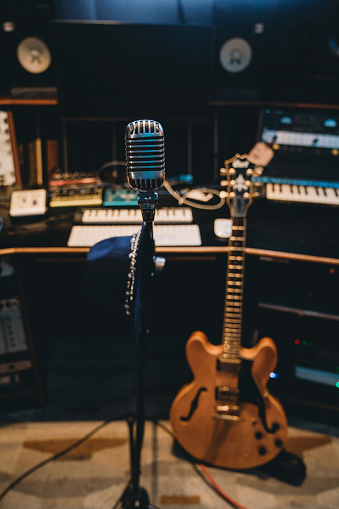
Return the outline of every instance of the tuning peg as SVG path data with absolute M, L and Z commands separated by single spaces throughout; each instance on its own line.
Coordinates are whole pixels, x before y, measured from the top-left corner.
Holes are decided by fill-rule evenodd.
M 227 173 L 226 168 L 220 168 L 220 176 L 225 176 Z
M 254 175 L 257 176 L 261 176 L 264 170 L 264 168 L 260 166 L 256 167 L 255 167 L 254 171 Z

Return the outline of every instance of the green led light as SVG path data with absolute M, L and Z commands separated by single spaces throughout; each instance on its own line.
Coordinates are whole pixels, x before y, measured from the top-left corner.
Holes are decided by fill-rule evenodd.
M 336 386 L 339 390 L 339 382 L 338 383 L 337 381 Z

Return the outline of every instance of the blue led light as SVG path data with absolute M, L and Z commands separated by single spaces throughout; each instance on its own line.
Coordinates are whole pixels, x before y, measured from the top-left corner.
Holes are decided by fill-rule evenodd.
M 278 378 L 279 375 L 277 373 L 273 372 L 271 372 L 269 376 L 271 377 L 269 378 L 274 378 L 272 379 Z
M 287 116 L 284 117 L 283 117 L 280 119 L 280 123 L 285 124 L 292 124 L 292 118 Z
M 337 127 L 337 123 L 335 119 L 329 118 L 324 121 L 324 126 L 327 127 Z

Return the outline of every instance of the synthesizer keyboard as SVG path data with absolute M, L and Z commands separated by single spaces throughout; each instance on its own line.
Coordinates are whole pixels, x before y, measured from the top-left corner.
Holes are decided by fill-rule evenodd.
M 309 203 L 331 205 L 339 206 L 339 182 L 318 181 L 314 180 L 265 177 L 254 178 L 256 182 L 260 182 L 266 185 L 266 199 L 287 202 Z
M 267 184 L 266 189 L 266 197 L 271 200 L 287 201 L 291 202 L 308 203 L 334 205 L 339 206 L 339 193 L 337 189 L 329 188 L 306 186 L 292 185 L 285 184 L 281 185 L 277 184 Z
M 129 208 L 125 209 L 119 208 L 100 208 L 98 209 L 84 209 L 82 212 L 81 223 L 86 224 L 141 224 L 142 220 L 141 208 L 133 209 Z M 165 207 L 156 210 L 154 222 L 156 224 L 179 224 L 192 223 L 193 219 L 192 210 L 188 207 Z
M 91 247 L 98 242 L 108 238 L 119 236 L 129 236 L 139 231 L 141 225 L 120 224 L 116 225 L 74 225 L 71 230 L 67 245 L 69 247 Z M 154 226 L 154 237 L 156 246 L 201 246 L 201 238 L 199 226 L 195 224 L 184 224 L 170 225 L 165 224 Z
M 306 203 L 339 206 L 339 198 L 338 164 L 339 160 L 339 114 L 328 110 L 308 110 L 296 108 L 285 109 L 281 108 L 267 108 L 262 111 L 260 140 L 273 148 L 274 156 L 265 169 L 263 176 L 254 179 L 266 185 L 265 190 L 267 199 L 282 202 Z

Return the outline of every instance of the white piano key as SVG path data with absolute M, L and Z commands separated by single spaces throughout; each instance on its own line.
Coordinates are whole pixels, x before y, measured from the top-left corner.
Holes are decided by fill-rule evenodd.
M 292 194 L 291 190 L 291 186 L 287 184 L 282 184 L 281 187 L 281 192 L 280 190 L 281 195 L 281 199 L 285 199 L 287 200 L 291 199 Z
M 318 201 L 317 196 L 315 189 L 311 186 L 307 186 L 305 189 L 306 191 L 305 197 L 303 201 L 308 202 L 314 202 L 316 203 Z

